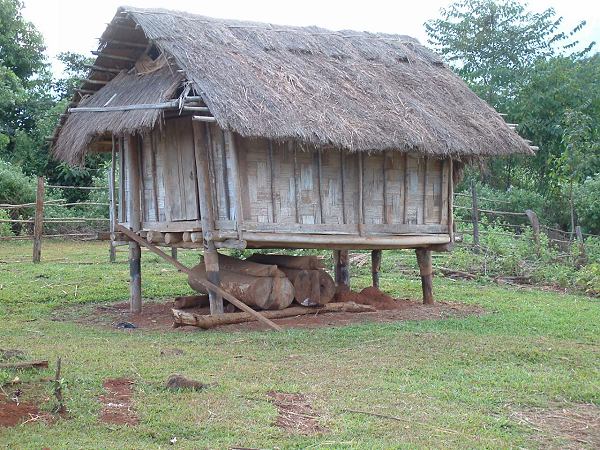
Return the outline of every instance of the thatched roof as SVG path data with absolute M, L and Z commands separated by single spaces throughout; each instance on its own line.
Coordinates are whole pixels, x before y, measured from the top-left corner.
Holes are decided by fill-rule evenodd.
M 501 116 L 471 91 L 464 82 L 445 65 L 437 55 L 407 36 L 351 31 L 331 31 L 315 27 L 294 27 L 216 19 L 180 12 L 122 7 L 112 22 L 128 20 L 164 53 L 192 84 L 222 128 L 234 131 L 244 136 L 257 136 L 280 140 L 293 139 L 318 146 L 347 148 L 352 151 L 371 151 L 392 150 L 418 152 L 435 156 L 451 155 L 464 158 L 532 152 L 526 142 L 507 126 Z M 109 26 L 103 36 L 103 40 L 122 39 L 120 28 Z M 124 119 L 131 111 L 121 116 L 129 125 L 125 131 L 122 127 L 112 132 L 129 131 L 138 120 L 141 128 L 149 122 L 137 119 Z M 136 81 L 143 84 L 148 81 L 141 78 Z
M 123 134 L 140 132 L 152 129 L 157 123 L 161 117 L 161 111 L 156 109 L 144 109 L 128 111 L 71 113 L 59 133 L 54 150 L 54 154 L 57 158 L 73 163 L 78 163 L 86 148 L 95 138 L 105 133 Z M 146 104 L 159 103 L 172 98 L 175 92 L 181 83 L 181 75 L 173 73 L 167 65 L 160 69 L 146 74 L 139 74 L 134 71 L 130 72 L 123 70 L 94 95 L 85 97 L 77 107 L 109 107 L 125 106 L 135 104 Z

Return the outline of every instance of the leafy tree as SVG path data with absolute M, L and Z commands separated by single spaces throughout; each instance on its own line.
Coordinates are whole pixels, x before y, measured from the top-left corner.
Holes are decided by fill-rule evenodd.
M 447 8 L 441 10 L 441 18 L 426 22 L 425 27 L 429 37 L 428 42 L 452 64 L 463 79 L 484 99 L 493 106 L 500 109 L 505 109 L 506 105 L 518 90 L 522 81 L 527 78 L 528 70 L 539 59 L 554 55 L 560 50 L 574 47 L 578 42 L 569 39 L 586 24 L 584 20 L 568 34 L 558 31 L 563 17 L 557 17 L 554 9 L 550 8 L 540 13 L 533 13 L 526 10 L 523 4 L 515 0 L 458 0 Z
M 54 84 L 54 90 L 57 96 L 61 99 L 71 98 L 75 92 L 81 81 L 87 77 L 88 71 L 85 65 L 91 65 L 94 61 L 94 59 L 78 53 L 70 52 L 63 52 L 58 54 L 57 59 L 63 63 L 66 76 L 57 80 Z
M 570 125 L 564 121 L 571 112 L 584 115 L 589 118 L 590 142 L 600 138 L 600 93 L 600 53 L 589 57 L 565 56 L 539 61 L 532 69 L 527 81 L 517 95 L 509 110 L 510 117 L 519 123 L 520 133 L 538 145 L 539 149 L 533 158 L 529 158 L 525 161 L 534 171 L 540 189 L 546 190 L 551 189 L 556 166 L 555 162 L 565 151 L 564 135 Z M 600 171 L 600 158 L 597 154 L 596 157 L 588 159 L 582 170 L 582 177 L 590 176 Z

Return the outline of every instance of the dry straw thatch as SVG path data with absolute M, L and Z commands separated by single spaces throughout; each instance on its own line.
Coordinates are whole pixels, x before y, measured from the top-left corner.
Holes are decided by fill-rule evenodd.
M 120 8 L 114 20 L 123 20 L 126 16 L 180 69 L 202 97 L 222 129 L 229 129 L 244 136 L 260 136 L 276 140 L 296 140 L 315 146 L 344 148 L 352 151 L 371 151 L 393 150 L 467 159 L 512 153 L 532 153 L 527 143 L 509 128 L 495 111 L 472 92 L 467 85 L 445 65 L 438 56 L 408 36 L 353 31 L 331 31 L 317 27 L 289 27 L 269 24 L 213 19 L 207 17 L 159 9 Z M 131 124 L 131 128 L 111 130 L 114 132 L 130 131 L 136 120 L 124 119 L 130 112 L 122 114 L 124 120 Z M 102 38 L 110 38 L 116 32 L 109 27 Z M 141 129 L 148 122 L 139 123 Z
M 153 129 L 161 116 L 161 111 L 154 109 L 144 109 L 131 111 L 71 113 L 60 132 L 54 150 L 54 154 L 57 158 L 73 164 L 80 163 L 86 148 L 94 138 L 105 133 L 123 134 Z M 134 104 L 156 103 L 171 99 L 181 82 L 181 76 L 173 73 L 167 65 L 159 70 L 138 76 L 134 71 L 130 73 L 123 71 L 116 75 L 112 80 L 96 93 L 83 99 L 78 106 L 83 107 L 123 106 Z

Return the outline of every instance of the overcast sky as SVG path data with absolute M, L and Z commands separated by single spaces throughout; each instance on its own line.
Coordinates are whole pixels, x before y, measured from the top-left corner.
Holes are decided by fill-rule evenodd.
M 186 11 L 214 17 L 259 21 L 285 25 L 316 25 L 335 30 L 348 29 L 411 35 L 423 42 L 427 42 L 423 24 L 426 20 L 438 17 L 440 8 L 451 4 L 450 0 L 359 0 L 308 0 L 289 2 L 282 0 L 218 0 L 214 1 L 156 0 L 103 0 L 99 1 L 77 0 L 25 0 L 24 16 L 40 30 L 45 40 L 48 55 L 52 60 L 59 52 L 68 51 L 88 54 L 97 47 L 98 38 L 114 15 L 118 6 L 125 4 L 142 7 L 159 7 Z M 529 10 L 540 11 L 553 6 L 558 14 L 564 16 L 564 30 L 584 19 L 589 23 L 578 37 L 587 43 L 593 40 L 600 43 L 600 0 L 529 0 Z M 59 72 L 62 68 L 53 60 L 54 72 Z

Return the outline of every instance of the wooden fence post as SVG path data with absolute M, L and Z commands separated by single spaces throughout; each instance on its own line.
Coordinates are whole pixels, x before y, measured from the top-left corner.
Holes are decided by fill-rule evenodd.
M 418 248 L 415 250 L 420 273 L 422 285 L 423 300 L 423 304 L 430 305 L 434 304 L 433 289 L 432 283 L 433 279 L 432 253 L 430 249 L 424 248 Z
M 576 265 L 580 267 L 587 263 L 587 255 L 585 249 L 585 245 L 582 231 L 580 226 L 575 226 L 575 232 L 578 244 L 579 252 Z
M 45 181 L 43 176 L 39 176 L 37 179 L 36 204 L 34 222 L 34 231 L 33 254 L 33 263 L 39 263 L 41 259 L 41 252 L 43 229 L 44 207 L 45 185 Z
M 478 223 L 479 219 L 478 210 L 478 203 L 476 187 L 475 183 L 472 179 L 471 184 L 472 206 L 472 211 L 473 237 L 473 243 L 475 246 L 474 251 L 478 253 L 479 243 L 479 230 Z
M 173 259 L 177 260 L 178 255 L 178 251 L 177 247 L 171 247 L 171 255 Z
M 540 246 L 540 227 L 538 217 L 536 213 L 532 210 L 528 209 L 525 212 L 530 222 L 532 228 L 535 247 L 537 256 L 540 256 L 541 249 Z

